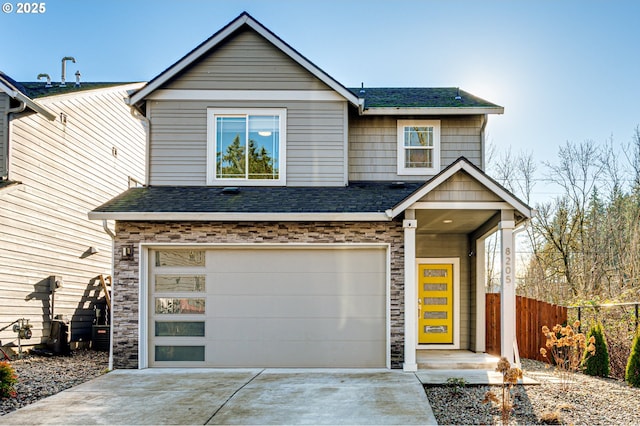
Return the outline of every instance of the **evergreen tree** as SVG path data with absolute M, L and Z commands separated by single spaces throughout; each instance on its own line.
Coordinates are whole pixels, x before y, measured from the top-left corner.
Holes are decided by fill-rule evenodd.
M 627 364 L 625 377 L 625 381 L 631 386 L 640 388 L 640 326 L 636 331 L 636 333 L 632 345 L 631 352 Z
M 585 350 L 583 357 L 583 369 L 584 373 L 593 376 L 607 377 L 610 373 L 610 367 L 608 347 L 602 324 L 599 321 L 592 326 L 586 336 L 588 342 L 590 341 L 592 336 L 594 339 L 595 353 L 591 354 Z

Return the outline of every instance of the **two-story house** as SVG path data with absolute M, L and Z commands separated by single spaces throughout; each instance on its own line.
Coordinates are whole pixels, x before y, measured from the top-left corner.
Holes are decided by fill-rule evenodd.
M 53 318 L 59 318 L 69 329 L 66 337 L 75 345 L 87 346 L 92 338 L 92 328 L 98 314 L 104 315 L 105 308 L 102 303 L 105 294 L 98 277 L 107 277 L 112 273 L 113 241 L 103 228 L 102 223 L 88 220 L 87 211 L 123 192 L 130 186 L 131 178 L 143 183 L 145 139 L 144 122 L 133 116 L 131 110 L 123 101 L 130 92 L 140 88 L 142 84 L 72 82 L 68 83 L 44 81 L 19 83 L 0 72 L 0 330 L 0 339 L 4 347 L 25 348 L 48 343 Z M 27 320 L 31 338 L 18 339 L 21 333 L 14 331 L 12 324 L 27 330 Z
M 148 120 L 146 187 L 129 190 L 89 213 L 90 219 L 116 220 L 113 343 L 114 366 L 122 368 L 177 366 L 238 367 L 378 367 L 416 369 L 418 352 L 429 348 L 484 352 L 484 239 L 499 228 L 502 234 L 504 297 L 503 353 L 510 355 L 515 328 L 513 277 L 513 229 L 531 216 L 531 209 L 484 173 L 484 134 L 489 114 L 503 114 L 503 108 L 456 88 L 346 88 L 245 12 L 129 97 L 129 104 Z

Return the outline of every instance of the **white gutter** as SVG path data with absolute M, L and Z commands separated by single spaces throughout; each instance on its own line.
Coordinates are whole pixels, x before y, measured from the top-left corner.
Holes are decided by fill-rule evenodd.
M 385 212 L 357 213 L 250 213 L 229 212 L 227 213 L 216 212 L 89 212 L 88 216 L 90 220 L 144 221 L 261 221 L 269 221 L 273 222 L 286 221 L 301 221 L 305 222 L 326 221 L 390 221 L 392 218 Z
M 466 115 L 489 114 L 504 114 L 504 107 L 367 107 L 362 113 L 362 115 Z
M 4 151 L 3 156 L 5 164 L 5 174 L 8 178 L 10 165 L 9 159 L 10 133 L 10 115 L 15 113 L 19 113 L 23 112 L 26 108 L 26 102 L 19 100 L 20 104 L 16 107 L 8 109 L 5 113 L 6 121 L 5 119 L 6 127 L 5 125 L 6 133 Z M 1 177 L 5 176 L 0 176 Z

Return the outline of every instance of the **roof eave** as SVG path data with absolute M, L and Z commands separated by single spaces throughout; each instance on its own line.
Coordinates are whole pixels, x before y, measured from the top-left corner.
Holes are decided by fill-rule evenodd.
M 504 107 L 500 107 L 496 106 L 497 107 L 367 107 L 362 111 L 362 115 L 445 115 L 467 115 L 490 114 L 504 114 Z
M 344 213 L 315 212 L 303 213 L 273 213 L 219 212 L 108 212 L 92 211 L 88 213 L 89 220 L 143 221 L 266 221 L 300 221 L 304 222 L 323 221 L 389 221 L 392 219 L 384 212 L 366 212 Z
M 4 91 L 8 95 L 12 98 L 24 103 L 31 110 L 41 114 L 50 121 L 54 121 L 57 116 L 53 113 L 36 102 L 20 91 L 16 90 L 0 81 L 0 90 Z
M 163 85 L 228 37 L 242 26 L 247 25 L 274 45 L 342 96 L 354 106 L 358 106 L 359 102 L 358 97 L 304 57 L 248 14 L 245 12 L 213 36 L 209 40 L 181 59 L 138 91 L 130 96 L 129 105 L 135 105 L 141 102 L 151 93 Z

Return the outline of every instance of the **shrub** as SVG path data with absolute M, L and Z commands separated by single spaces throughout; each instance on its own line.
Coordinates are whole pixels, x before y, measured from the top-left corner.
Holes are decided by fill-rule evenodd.
M 583 372 L 588 375 L 595 376 L 605 377 L 609 376 L 610 371 L 609 354 L 608 347 L 602 324 L 598 321 L 592 326 L 587 334 L 587 340 L 590 341 L 592 336 L 594 339 L 595 353 L 593 354 L 585 349 L 582 360 L 583 364 Z
M 547 359 L 549 363 L 555 366 L 560 379 L 560 386 L 563 391 L 568 391 L 573 374 L 579 369 L 583 355 L 585 350 L 592 354 L 595 352 L 594 338 L 592 336 L 588 341 L 582 333 L 575 333 L 574 328 L 578 328 L 580 324 L 577 320 L 572 327 L 569 325 L 563 327 L 557 323 L 551 331 L 546 325 L 542 327 L 542 331 L 546 338 L 546 348 L 541 348 L 540 352 L 543 357 Z
M 502 396 L 501 400 L 493 391 L 486 392 L 482 403 L 492 403 L 499 407 L 503 424 L 508 424 L 511 412 L 514 408 L 514 398 L 511 393 L 512 389 L 516 385 L 518 380 L 523 378 L 523 374 L 521 369 L 516 367 L 511 367 L 510 363 L 505 357 L 501 357 L 497 365 L 496 371 L 501 373 L 503 375 Z
M 636 333 L 632 345 L 631 352 L 627 364 L 625 376 L 625 381 L 630 385 L 634 387 L 640 387 L 640 326 L 636 331 Z
M 0 398 L 15 397 L 16 393 L 14 387 L 17 382 L 17 376 L 14 370 L 8 362 L 4 362 L 0 362 Z

